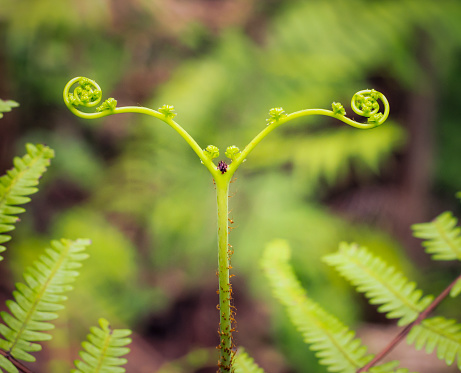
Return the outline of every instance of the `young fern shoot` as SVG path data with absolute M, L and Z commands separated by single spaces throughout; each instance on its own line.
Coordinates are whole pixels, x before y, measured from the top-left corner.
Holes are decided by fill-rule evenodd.
M 338 103 L 332 103 L 332 110 L 316 109 L 307 109 L 288 114 L 281 108 L 274 108 L 270 110 L 266 126 L 248 144 L 242 151 L 234 145 L 227 147 L 225 154 L 230 160 L 230 164 L 221 159 L 217 165 L 213 160 L 219 157 L 219 150 L 215 145 L 210 145 L 203 149 L 196 142 L 178 123 L 173 120 L 176 115 L 173 105 L 164 105 L 157 110 L 137 106 L 117 107 L 117 101 L 111 97 L 101 104 L 102 92 L 98 84 L 93 80 L 82 77 L 72 78 L 66 85 L 63 94 L 64 102 L 71 112 L 80 118 L 94 119 L 121 113 L 139 113 L 149 115 L 161 120 L 174 129 L 190 146 L 211 174 L 216 184 L 217 200 L 218 266 L 219 306 L 220 320 L 219 339 L 220 359 L 218 363 L 220 372 L 228 372 L 232 370 L 232 364 L 234 353 L 234 346 L 232 338 L 233 326 L 232 297 L 232 290 L 230 282 L 230 252 L 228 244 L 228 197 L 229 185 L 235 172 L 252 151 L 266 136 L 277 128 L 294 119 L 314 115 L 321 115 L 335 118 L 347 124 L 360 129 L 369 129 L 382 125 L 389 115 L 389 105 L 387 99 L 380 93 L 374 90 L 365 90 L 358 92 L 353 96 L 351 104 L 352 110 L 357 114 L 367 118 L 367 123 L 361 123 L 346 117 L 346 113 L 342 105 Z M 379 100 L 384 105 L 383 112 L 380 112 Z M 97 109 L 91 112 L 92 107 Z

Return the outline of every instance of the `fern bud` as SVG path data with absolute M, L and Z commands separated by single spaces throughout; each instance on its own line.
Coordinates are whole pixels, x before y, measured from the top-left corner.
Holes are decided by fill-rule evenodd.
M 113 98 L 109 98 L 103 102 L 100 106 L 95 109 L 99 112 L 101 112 L 107 110 L 113 111 L 116 108 L 117 102 L 118 101 Z
M 219 157 L 219 150 L 216 146 L 212 145 L 208 145 L 206 149 L 204 149 L 204 151 L 207 157 L 211 160 L 216 158 Z
M 337 102 L 333 102 L 332 105 L 332 109 L 334 114 L 337 115 L 346 115 L 346 112 L 342 104 Z
M 67 106 L 71 105 L 75 107 L 79 106 L 92 107 L 96 106 L 100 101 L 102 96 L 102 92 L 98 84 L 94 81 L 90 79 L 82 77 L 77 77 L 68 82 L 64 90 L 64 98 Z M 76 84 L 78 85 L 75 88 L 72 93 L 70 91 L 71 87 Z
M 280 108 L 274 108 L 270 109 L 269 113 L 271 117 L 265 120 L 269 123 L 266 124 L 269 125 L 278 121 L 287 115 L 283 109 L 284 108 L 278 107 Z
M 162 107 L 158 109 L 159 112 L 165 115 L 165 118 L 174 118 L 177 114 L 175 111 L 174 106 L 170 105 L 163 105 Z
M 238 154 L 240 153 L 240 149 L 236 146 L 231 146 L 227 147 L 225 154 L 227 158 L 231 159 L 233 161 Z

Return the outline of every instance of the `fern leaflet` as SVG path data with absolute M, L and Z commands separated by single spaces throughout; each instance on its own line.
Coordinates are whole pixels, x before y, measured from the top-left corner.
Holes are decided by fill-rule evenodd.
M 39 145 L 26 144 L 27 154 L 21 158 L 17 157 L 13 160 L 14 166 L 12 169 L 8 170 L 6 174 L 0 177 L 0 252 L 5 251 L 5 247 L 1 245 L 11 239 L 11 237 L 2 233 L 8 232 L 14 229 L 14 225 L 18 220 L 16 215 L 25 211 L 23 208 L 16 206 L 29 202 L 31 199 L 25 196 L 35 193 L 38 189 L 34 187 L 38 184 L 40 178 L 45 171 L 51 160 L 54 156 L 53 150 L 46 146 L 38 144 Z M 0 255 L 0 260 L 4 259 Z
M 402 326 L 410 323 L 416 319 L 421 311 L 423 311 L 433 300 L 433 296 L 424 296 L 421 290 L 415 289 L 416 284 L 407 280 L 401 272 L 396 271 L 394 267 L 389 266 L 386 262 L 370 253 L 366 248 L 353 244 L 341 243 L 338 252 L 328 255 L 322 259 L 341 273 L 340 274 L 357 287 L 357 291 L 364 293 L 369 300 L 371 304 L 381 304 L 377 311 L 387 313 L 386 317 L 391 318 L 400 318 L 398 325 Z
M 32 342 L 50 340 L 52 335 L 42 332 L 55 327 L 47 321 L 58 318 L 56 312 L 64 307 L 60 303 L 68 298 L 63 293 L 72 290 L 71 284 L 80 273 L 76 270 L 81 266 L 80 262 L 89 256 L 84 251 L 89 242 L 88 240 L 79 240 L 73 241 L 63 239 L 59 241 L 51 241 L 51 248 L 46 249 L 46 254 L 41 256 L 32 266 L 26 269 L 24 276 L 26 284 L 16 283 L 16 289 L 13 293 L 15 300 L 8 300 L 6 303 L 11 313 L 1 311 L 0 315 L 4 323 L 0 323 L 0 332 L 5 339 L 0 338 L 0 347 L 5 353 L 0 356 L 0 368 L 4 368 L 9 373 L 17 373 L 16 368 L 12 369 L 11 358 L 28 362 L 35 362 L 35 357 L 28 353 L 41 350 L 41 345 Z
M 255 363 L 254 361 L 243 348 L 239 348 L 239 349 L 236 355 L 233 363 L 234 373 L 264 373 L 264 370 Z
M 432 260 L 461 260 L 461 228 L 456 226 L 457 222 L 457 218 L 454 217 L 451 212 L 448 211 L 441 214 L 431 222 L 412 225 L 413 233 L 415 237 L 424 239 L 423 245 L 426 249 L 427 254 L 432 254 Z
M 454 320 L 441 317 L 434 317 L 423 320 L 420 324 L 413 327 L 407 338 L 408 343 L 413 343 L 418 350 L 425 348 L 426 353 L 432 353 L 436 349 L 438 358 L 445 361 L 447 365 L 451 365 L 456 360 L 458 369 L 461 370 L 461 325 Z
M 91 333 L 87 337 L 88 340 L 82 343 L 83 350 L 79 354 L 83 361 L 76 359 L 74 363 L 77 369 L 71 370 L 71 373 L 123 373 L 127 370 L 120 366 L 126 364 L 127 360 L 121 356 L 126 355 L 130 350 L 125 346 L 131 343 L 131 338 L 127 338 L 132 332 L 127 329 L 112 329 L 107 320 L 100 318 L 99 323 L 100 327 L 94 327 L 90 328 Z
M 3 116 L 3 112 L 7 112 L 11 111 L 12 108 L 17 107 L 20 105 L 16 102 L 11 100 L 4 100 L 0 99 L 0 118 L 4 117 Z
M 334 317 L 321 308 L 318 304 L 307 297 L 288 262 L 290 255 L 290 249 L 286 241 L 275 241 L 267 246 L 263 259 L 263 267 L 272 287 L 275 297 L 279 299 L 286 308 L 294 325 L 302 332 L 305 342 L 311 344 L 310 348 L 315 351 L 320 363 L 328 366 L 328 370 L 334 372 L 353 373 L 366 364 L 372 359 L 372 355 L 366 353 L 366 347 L 361 345 L 360 339 L 354 338 L 355 334 Z

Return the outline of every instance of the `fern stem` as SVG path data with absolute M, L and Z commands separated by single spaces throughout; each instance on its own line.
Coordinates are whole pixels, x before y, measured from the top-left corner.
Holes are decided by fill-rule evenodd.
M 220 359 L 218 364 L 220 372 L 230 372 L 232 368 L 233 352 L 232 328 L 233 316 L 231 301 L 232 299 L 232 290 L 230 282 L 230 250 L 228 244 L 228 203 L 229 177 L 216 177 L 217 205 L 218 237 L 218 274 L 219 296 L 219 308 L 220 317 L 219 332 L 220 342 L 218 348 L 220 351 Z
M 425 310 L 420 313 L 416 320 L 406 326 L 392 341 L 365 366 L 359 369 L 356 373 L 362 373 L 366 372 L 383 358 L 389 354 L 409 333 L 414 326 L 422 322 L 426 318 L 427 318 L 432 311 L 449 295 L 451 290 L 456 283 L 461 279 L 461 273 L 457 278 L 444 289 Z
M 8 353 L 1 350 L 0 349 L 0 354 L 4 356 L 7 359 L 22 373 L 34 373 L 26 367 L 21 363 L 18 361 Z

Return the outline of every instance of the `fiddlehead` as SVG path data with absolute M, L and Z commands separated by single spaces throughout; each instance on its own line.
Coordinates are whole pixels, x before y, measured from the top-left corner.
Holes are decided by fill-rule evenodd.
M 68 82 L 64 87 L 63 96 L 64 101 L 69 110 L 77 116 L 82 118 L 89 119 L 99 118 L 114 114 L 127 113 L 139 113 L 149 115 L 161 120 L 177 131 L 190 146 L 213 175 L 218 175 L 216 167 L 208 155 L 200 147 L 192 137 L 177 123 L 173 119 L 177 114 L 173 105 L 164 105 L 158 109 L 158 111 L 149 108 L 137 106 L 133 106 L 117 107 L 117 102 L 114 98 L 110 98 L 104 101 L 100 106 L 95 107 L 100 103 L 102 96 L 102 91 L 99 85 L 93 80 L 82 77 L 75 77 Z M 82 110 L 83 108 L 90 109 L 96 107 L 96 113 Z
M 79 117 L 86 118 L 95 118 L 104 116 L 110 114 L 104 112 L 116 108 L 112 101 L 112 100 L 116 102 L 114 99 L 110 99 L 105 102 L 97 109 L 98 113 L 91 113 L 79 110 L 79 107 L 92 108 L 96 106 L 100 103 L 102 96 L 102 90 L 96 82 L 90 79 L 82 77 L 75 77 L 66 84 L 63 94 L 64 101 L 69 110 Z M 71 92 L 72 87 L 74 87 L 73 91 Z
M 266 119 L 267 125 L 245 148 L 243 151 L 236 155 L 228 170 L 228 177 L 230 178 L 243 161 L 247 158 L 248 155 L 260 141 L 276 128 L 285 123 L 291 120 L 305 116 L 318 115 L 333 117 L 351 126 L 361 129 L 370 129 L 382 125 L 388 117 L 390 110 L 388 101 L 383 94 L 375 90 L 363 90 L 358 92 L 353 96 L 351 104 L 352 110 L 357 114 L 367 118 L 367 123 L 362 123 L 346 117 L 346 112 L 343 106 L 339 103 L 333 101 L 332 110 L 318 109 L 306 109 L 288 114 L 280 107 L 270 109 L 269 113 L 270 117 Z M 380 108 L 379 100 L 384 104 L 383 112 L 380 112 Z
M 368 118 L 367 123 L 372 126 L 367 128 L 372 128 L 381 125 L 387 118 L 389 114 L 389 104 L 385 96 L 381 93 L 373 89 L 369 90 L 363 90 L 356 93 L 353 97 L 351 103 L 352 110 L 357 114 Z M 384 105 L 384 112 L 382 113 L 379 112 L 380 108 L 379 101 L 377 100 L 381 100 Z M 365 128 L 363 123 L 358 123 L 360 128 Z M 351 125 L 353 124 L 346 122 Z M 344 113 L 345 116 L 345 110 Z

